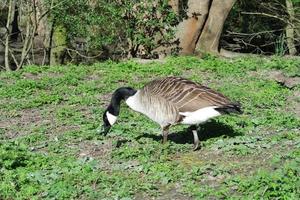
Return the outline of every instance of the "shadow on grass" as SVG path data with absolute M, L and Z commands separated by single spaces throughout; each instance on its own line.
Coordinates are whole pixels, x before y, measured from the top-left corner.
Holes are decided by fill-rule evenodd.
M 243 135 L 241 132 L 235 130 L 230 126 L 224 123 L 218 122 L 217 122 L 213 120 L 211 121 L 206 123 L 198 126 L 197 129 L 198 134 L 200 142 L 201 141 L 205 141 L 211 138 L 215 138 L 217 137 L 224 136 L 233 137 Z M 168 136 L 168 140 L 172 141 L 178 144 L 193 144 L 193 138 L 192 129 L 193 128 L 189 127 L 182 131 L 171 133 Z M 145 137 L 146 138 L 151 138 L 156 141 L 162 141 L 162 137 L 161 135 L 157 135 L 146 133 L 135 138 L 138 139 Z

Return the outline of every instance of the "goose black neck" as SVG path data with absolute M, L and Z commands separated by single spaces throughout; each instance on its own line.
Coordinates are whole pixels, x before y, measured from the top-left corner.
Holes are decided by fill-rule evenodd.
M 135 89 L 128 87 L 123 87 L 119 88 L 113 93 L 112 98 L 110 104 L 107 109 L 110 113 L 116 116 L 118 116 L 120 111 L 120 105 L 122 100 L 127 100 L 129 97 L 134 95 L 137 91 Z

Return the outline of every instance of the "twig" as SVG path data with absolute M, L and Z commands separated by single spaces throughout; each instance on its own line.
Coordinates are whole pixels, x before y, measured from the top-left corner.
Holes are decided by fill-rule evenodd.
M 278 19 L 286 23 L 286 20 L 282 18 L 275 15 L 270 14 L 266 13 L 252 12 L 241 12 L 241 14 L 254 15 L 260 15 L 264 16 Z
M 278 31 L 282 31 L 285 29 L 277 29 L 275 30 L 270 30 L 264 31 L 253 33 L 241 33 L 229 31 L 226 31 L 227 33 L 235 35 L 247 36 L 251 36 L 256 35 L 254 36 L 264 34 L 278 32 Z
M 65 49 L 68 51 L 69 55 L 70 55 L 69 51 L 74 52 L 78 55 L 85 58 L 90 59 L 96 58 L 102 55 L 103 52 L 100 53 L 94 56 L 88 56 L 81 54 L 78 50 L 67 48 Z

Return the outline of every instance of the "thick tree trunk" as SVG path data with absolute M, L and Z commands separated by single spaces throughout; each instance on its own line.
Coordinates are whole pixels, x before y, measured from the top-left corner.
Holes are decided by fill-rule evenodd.
M 196 49 L 203 53 L 220 54 L 219 42 L 225 21 L 230 11 L 236 0 L 225 0 L 227 1 L 219 0 L 189 0 L 188 3 L 187 15 L 187 19 L 183 20 L 178 26 L 176 35 L 179 40 L 180 54 L 185 55 L 193 54 Z M 178 8 L 174 5 L 179 5 L 174 0 L 170 0 L 169 3 L 173 9 L 177 13 L 181 13 L 175 9 Z M 226 56 L 229 55 L 227 51 Z
M 47 4 L 47 0 L 40 0 L 38 1 L 37 2 L 37 18 L 39 19 L 37 28 L 36 32 L 37 36 L 35 40 L 35 44 L 39 47 L 43 47 L 44 51 L 43 60 L 38 62 L 42 64 L 42 65 L 46 64 L 50 64 L 51 48 L 52 48 L 51 43 L 52 43 L 53 27 L 54 22 L 50 22 L 52 21 L 48 19 L 51 11 L 51 7 L 52 9 L 54 5 L 54 0 L 49 1 L 48 4 L 50 1 L 50 8 Z M 49 14 L 46 13 L 50 12 L 49 13 Z
M 294 42 L 295 40 L 294 32 L 294 28 L 291 24 L 295 16 L 295 14 L 292 1 L 290 0 L 286 0 L 286 4 L 288 15 L 289 13 L 289 18 L 291 23 L 288 23 L 286 27 L 286 29 L 287 45 L 289 52 L 290 55 L 295 55 L 297 52 Z
M 54 26 L 53 29 L 52 42 L 50 58 L 50 65 L 55 65 L 62 64 L 63 58 L 64 53 L 66 48 L 66 43 L 67 38 L 66 33 L 66 29 L 62 26 Z
M 205 23 L 208 14 L 209 6 L 211 0 L 189 0 L 188 3 L 188 9 L 186 15 L 187 13 L 188 18 L 182 21 L 178 26 L 177 37 L 179 38 L 179 42 L 180 42 L 179 46 L 181 49 L 180 53 L 184 55 L 193 54 L 196 46 L 196 44 L 202 29 Z
M 219 0 L 213 0 L 209 11 L 209 15 L 205 23 L 205 25 L 201 34 L 197 45 L 197 49 L 199 49 L 201 53 L 202 52 L 207 52 L 215 54 L 219 54 L 219 43 L 225 21 L 232 7 L 236 1 L 237 0 L 225 0 L 227 1 Z

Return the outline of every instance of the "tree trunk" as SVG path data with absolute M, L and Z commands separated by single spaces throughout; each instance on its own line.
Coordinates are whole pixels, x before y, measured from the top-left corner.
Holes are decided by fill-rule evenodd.
M 292 23 L 295 16 L 295 14 L 292 1 L 290 0 L 286 0 L 286 5 L 287 11 L 289 15 L 289 19 L 290 23 L 287 24 L 286 29 L 287 45 L 289 52 L 290 55 L 295 55 L 297 52 L 294 42 L 295 40 L 294 31 L 294 27 L 290 24 Z
M 225 0 L 227 1 L 219 0 L 189 0 L 188 3 L 187 15 L 187 19 L 183 20 L 178 26 L 176 36 L 179 40 L 180 54 L 185 55 L 189 55 L 194 53 L 197 45 L 197 49 L 202 53 L 220 54 L 219 42 L 221 34 L 223 29 L 224 23 L 230 11 L 236 0 Z M 172 7 L 177 14 L 178 12 L 174 7 L 174 1 L 170 0 L 169 3 Z M 229 55 L 227 51 L 226 55 Z
M 202 29 L 205 23 L 208 14 L 209 6 L 211 0 L 189 0 L 188 2 L 187 19 L 183 20 L 178 26 L 176 35 L 180 42 L 179 46 L 181 50 L 180 51 L 181 55 L 186 55 L 193 54 L 196 46 L 196 44 Z
M 29 45 L 30 37 L 31 39 L 30 33 L 30 29 L 31 25 L 30 20 L 30 14 L 27 14 L 29 15 L 25 17 L 27 18 L 26 31 L 24 37 L 25 37 L 23 41 L 23 46 L 21 55 L 21 59 L 20 63 L 23 63 L 25 59 L 27 56 L 27 48 Z M 20 64 L 18 68 L 22 67 L 21 66 Z
M 207 52 L 215 54 L 219 54 L 219 43 L 225 21 L 232 7 L 236 1 L 237 0 L 226 0 L 226 4 L 224 0 L 213 0 L 209 11 L 209 15 L 199 39 L 197 46 L 197 47 L 200 51 L 201 52 Z
M 54 6 L 54 0 L 49 1 L 50 4 L 48 6 L 46 0 L 41 0 L 37 1 L 37 12 L 38 24 L 36 32 L 37 36 L 35 41 L 40 49 L 40 47 L 44 47 L 44 57 L 42 61 L 43 62 L 38 62 L 43 65 L 46 64 L 50 64 L 50 60 L 52 43 L 53 29 L 54 23 L 54 19 L 50 20 L 49 21 L 49 17 L 51 14 L 51 10 Z
M 9 71 L 11 70 L 9 58 L 9 49 L 10 35 L 12 31 L 12 22 L 14 18 L 15 9 L 15 5 L 16 1 L 14 0 L 10 0 L 9 3 L 8 18 L 7 16 L 6 30 L 5 47 L 5 67 L 7 71 Z
M 50 58 L 50 65 L 57 65 L 62 64 L 62 62 L 64 54 L 66 48 L 67 38 L 66 33 L 66 29 L 62 26 L 55 26 L 54 24 L 53 29 L 53 34 L 51 39 L 52 41 L 51 51 Z

